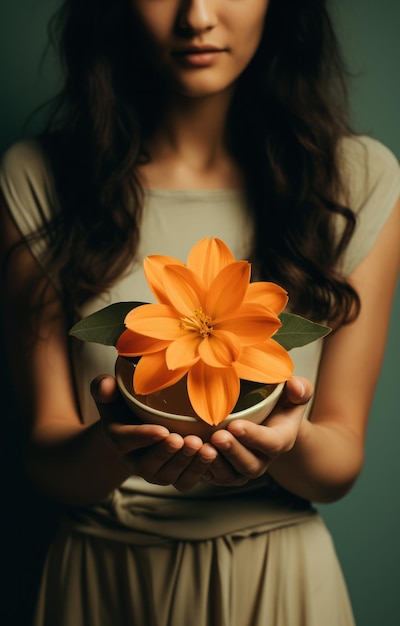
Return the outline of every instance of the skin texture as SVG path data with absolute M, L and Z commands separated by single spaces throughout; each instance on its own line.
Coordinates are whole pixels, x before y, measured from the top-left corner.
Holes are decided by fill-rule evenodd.
M 226 90 L 231 92 L 235 81 L 251 60 L 261 39 L 264 21 L 269 2 L 268 0 L 248 0 L 244 2 L 233 0 L 197 0 L 193 2 L 183 2 L 179 0 L 133 0 L 132 4 L 135 15 L 147 35 L 148 42 L 154 64 L 172 92 L 190 97 L 202 97 Z
M 352 324 L 335 330 L 325 342 L 319 378 L 309 422 L 304 419 L 304 412 L 314 390 L 307 380 L 295 378 L 288 382 L 282 399 L 264 425 L 255 425 L 237 421 L 229 426 L 229 430 L 216 432 L 208 444 L 193 436 L 183 438 L 157 425 L 126 424 L 126 411 L 112 377 L 99 376 L 92 384 L 92 393 L 99 410 L 100 420 L 91 426 L 83 425 L 76 401 L 68 352 L 67 335 L 68 326 L 57 293 L 49 289 L 47 293 L 48 302 L 41 312 L 34 336 L 30 331 L 27 297 L 34 278 L 40 277 L 40 269 L 24 243 L 11 257 L 7 275 L 2 277 L 1 294 L 4 303 L 5 335 L 9 345 L 10 364 L 26 425 L 26 459 L 32 478 L 38 487 L 53 498 L 72 505 L 90 504 L 102 498 L 131 474 L 139 475 L 150 482 L 163 485 L 171 484 L 184 492 L 201 481 L 224 485 L 242 485 L 268 471 L 277 482 L 298 495 L 315 501 L 326 502 L 342 497 L 350 488 L 362 467 L 367 419 L 383 356 L 392 301 L 400 262 L 398 240 L 400 225 L 400 201 L 370 253 L 350 277 L 361 298 L 361 314 Z M 234 49 L 234 41 L 243 41 L 240 70 L 252 56 L 260 36 L 258 25 L 267 8 L 268 2 L 228 0 L 136 0 L 133 4 L 157 44 L 152 52 L 173 86 L 164 118 L 146 145 L 151 160 L 138 172 L 144 186 L 177 189 L 229 188 L 242 185 L 241 173 L 228 151 L 224 123 L 238 70 L 234 56 L 218 60 L 213 67 L 186 69 L 168 57 L 171 44 L 210 41 Z M 1 206 L 0 247 L 2 260 L 21 236 L 3 202 Z M 247 28 L 255 37 L 246 38 Z M 252 12 L 258 7 L 257 21 Z M 379 306 L 379 325 L 377 321 L 377 302 Z

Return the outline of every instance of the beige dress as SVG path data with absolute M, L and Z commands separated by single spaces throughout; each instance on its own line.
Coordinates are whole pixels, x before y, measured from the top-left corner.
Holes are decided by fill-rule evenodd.
M 66 511 L 58 533 L 50 549 L 44 569 L 34 626 L 352 626 L 354 622 L 345 584 L 328 531 L 312 505 L 282 490 L 266 476 L 240 488 L 226 488 L 201 485 L 182 495 L 173 488 L 153 485 L 133 476 L 96 506 Z M 81 313 L 85 315 L 110 303 L 124 300 L 153 301 L 142 271 L 142 258 L 151 253 L 167 254 L 185 261 L 190 248 L 202 237 L 218 236 L 228 244 L 237 258 L 246 258 L 252 236 L 243 195 L 234 190 L 182 191 L 149 190 L 146 195 L 138 259 L 110 292 L 88 302 Z M 368 137 L 343 141 L 343 167 L 349 182 L 349 195 L 352 207 L 359 215 L 357 229 L 342 264 L 342 272 L 348 275 L 368 253 L 400 193 L 400 171 L 396 159 L 384 146 Z M 5 155 L 0 173 L 0 184 L 16 223 L 25 235 L 40 225 L 42 215 L 52 213 L 57 205 L 49 164 L 36 142 L 18 143 Z M 76 342 L 73 346 L 73 366 L 83 420 L 89 423 L 98 418 L 89 392 L 89 381 L 99 373 L 113 372 L 116 353 L 113 348 Z M 316 381 L 322 341 L 292 352 L 297 373 Z M 32 252 L 45 269 L 46 248 L 40 242 L 32 245 Z

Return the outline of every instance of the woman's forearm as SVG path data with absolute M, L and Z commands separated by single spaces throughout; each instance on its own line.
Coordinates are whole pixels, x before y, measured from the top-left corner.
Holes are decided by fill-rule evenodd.
M 303 498 L 316 502 L 326 503 L 340 499 L 349 491 L 361 470 L 364 458 L 364 445 L 351 430 L 338 424 L 334 420 L 321 423 L 315 423 L 303 420 L 294 448 L 289 452 L 280 456 L 269 467 L 268 472 L 276 482 L 286 489 Z
M 27 448 L 26 453 L 26 460 L 28 472 L 33 483 L 41 492 L 59 502 L 72 506 L 77 506 L 91 504 L 99 501 L 106 497 L 113 489 L 121 484 L 128 476 L 130 472 L 121 464 L 121 457 L 108 446 L 103 436 L 101 422 L 99 421 L 89 426 L 72 425 L 68 423 L 56 422 L 40 432 L 36 433 L 34 438 Z

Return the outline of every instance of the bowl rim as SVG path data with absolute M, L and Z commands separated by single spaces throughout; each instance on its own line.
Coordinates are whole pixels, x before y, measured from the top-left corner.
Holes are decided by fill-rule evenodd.
M 127 389 L 120 371 L 119 370 L 118 363 L 120 358 L 126 358 L 119 355 L 115 365 L 115 375 L 120 389 L 123 394 L 127 398 L 137 406 L 148 413 L 153 414 L 158 417 L 169 419 L 175 419 L 184 422 L 194 423 L 198 422 L 202 418 L 166 412 L 145 404 L 139 400 Z M 282 391 L 285 384 L 284 382 L 280 383 L 276 383 L 275 389 L 264 399 L 249 407 L 236 412 L 231 413 L 223 420 L 240 419 L 246 419 L 250 415 L 260 409 L 260 406 L 267 405 L 271 402 L 275 401 Z

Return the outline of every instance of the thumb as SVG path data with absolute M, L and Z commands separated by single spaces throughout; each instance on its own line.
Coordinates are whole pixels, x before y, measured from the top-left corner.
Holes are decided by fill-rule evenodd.
M 282 403 L 284 406 L 301 405 L 306 404 L 311 398 L 314 392 L 314 388 L 311 382 L 305 378 L 297 376 L 294 376 L 285 383 L 285 387 L 282 398 Z
M 119 397 L 120 397 L 117 384 L 115 378 L 109 375 L 100 375 L 92 380 L 90 388 L 91 394 L 96 404 L 109 404 L 118 401 Z
M 115 377 L 108 375 L 100 375 L 92 380 L 90 387 L 91 394 L 96 404 L 100 417 L 104 423 L 108 423 L 118 421 L 122 423 L 137 423 L 138 421 L 128 408 L 121 395 Z

